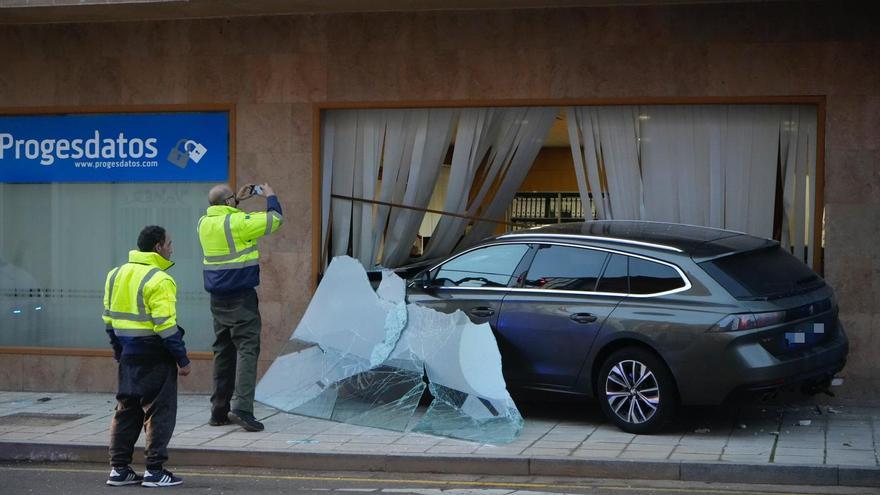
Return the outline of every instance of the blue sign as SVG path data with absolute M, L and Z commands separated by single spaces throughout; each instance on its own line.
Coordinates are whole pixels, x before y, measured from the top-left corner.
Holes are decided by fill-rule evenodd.
M 185 112 L 0 116 L 0 183 L 105 182 L 224 182 L 228 180 L 229 149 L 229 114 L 224 112 Z

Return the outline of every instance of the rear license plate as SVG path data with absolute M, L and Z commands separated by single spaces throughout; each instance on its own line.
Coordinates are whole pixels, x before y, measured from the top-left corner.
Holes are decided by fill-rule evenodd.
M 825 332 L 825 324 L 816 322 L 800 325 L 794 332 L 786 332 L 784 336 L 788 349 L 801 347 L 814 344 L 823 340 Z

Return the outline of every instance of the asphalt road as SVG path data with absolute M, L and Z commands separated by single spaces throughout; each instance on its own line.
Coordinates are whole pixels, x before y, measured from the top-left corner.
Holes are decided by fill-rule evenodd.
M 877 494 L 877 489 L 844 487 L 816 487 L 781 485 L 748 485 L 693 483 L 661 481 L 605 480 L 571 478 L 505 477 L 419 474 L 314 472 L 232 468 L 228 469 L 198 467 L 174 469 L 174 473 L 184 478 L 183 485 L 160 490 L 188 493 L 222 494 L 231 493 L 254 494 L 298 494 L 349 495 L 358 494 L 399 495 L 408 494 L 431 495 L 534 495 L 539 493 L 566 494 L 625 495 L 630 494 L 696 495 L 701 494 L 714 495 Z M 0 493 L 7 495 L 34 494 L 90 494 L 130 492 L 149 490 L 138 486 L 110 487 L 104 484 L 109 471 L 104 465 L 61 463 L 22 463 L 18 464 L 0 464 Z

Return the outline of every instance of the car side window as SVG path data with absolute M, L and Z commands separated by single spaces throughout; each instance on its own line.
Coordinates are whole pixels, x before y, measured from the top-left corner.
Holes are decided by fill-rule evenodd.
M 628 264 L 628 256 L 617 254 L 612 254 L 607 264 L 603 274 L 597 285 L 596 292 L 616 293 L 625 294 L 629 293 Z
M 529 248 L 527 244 L 503 244 L 476 249 L 461 255 L 440 266 L 433 280 L 434 286 L 447 287 L 507 287 L 516 268 Z
M 662 264 L 638 258 L 630 257 L 629 262 L 629 270 L 630 294 L 651 294 L 669 291 L 686 286 L 685 282 L 675 269 L 667 265 Z
M 523 288 L 580 291 L 594 291 L 603 266 L 608 255 L 605 252 L 582 248 L 553 245 L 541 245 L 536 253 L 523 283 Z

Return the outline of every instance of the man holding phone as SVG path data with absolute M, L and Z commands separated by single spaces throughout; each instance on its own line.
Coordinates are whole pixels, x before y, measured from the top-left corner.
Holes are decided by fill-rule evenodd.
M 261 321 L 255 288 L 259 283 L 260 273 L 257 243 L 259 238 L 276 232 L 282 223 L 282 210 L 274 191 L 269 184 L 243 186 L 236 195 L 227 183 L 212 187 L 208 195 L 209 205 L 206 215 L 199 220 L 197 229 L 203 253 L 204 281 L 205 288 L 211 295 L 211 307 L 214 323 L 215 341 L 213 345 L 214 359 L 212 410 L 209 425 L 216 426 L 228 424 L 230 420 L 248 431 L 262 431 L 264 426 L 253 416 L 257 369 L 260 346 Z M 266 197 L 266 212 L 247 212 L 237 209 L 240 201 L 255 195 Z

